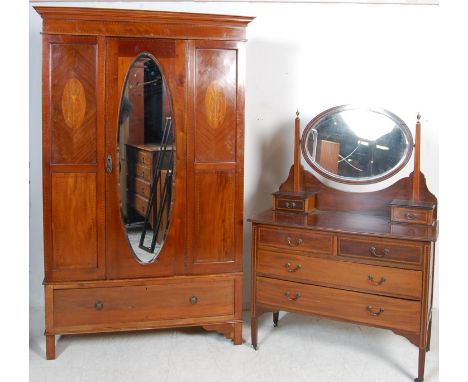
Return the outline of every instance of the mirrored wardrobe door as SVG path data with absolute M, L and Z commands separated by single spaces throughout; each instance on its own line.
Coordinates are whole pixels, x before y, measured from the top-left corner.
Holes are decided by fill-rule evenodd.
M 184 101 L 184 94 L 175 79 L 176 42 L 171 40 L 150 40 L 114 39 L 108 42 L 108 57 L 112 57 L 107 66 L 107 103 L 109 119 L 107 123 L 107 169 L 106 189 L 108 204 L 106 215 L 106 253 L 108 276 L 112 277 L 172 275 L 176 273 L 177 261 L 182 262 L 185 251 L 183 218 L 184 210 L 181 202 L 185 204 L 185 187 L 182 176 L 185 172 L 183 143 L 179 145 L 180 136 L 177 129 L 183 129 L 183 120 L 177 118 L 174 105 Z M 180 145 L 182 152 L 178 153 Z

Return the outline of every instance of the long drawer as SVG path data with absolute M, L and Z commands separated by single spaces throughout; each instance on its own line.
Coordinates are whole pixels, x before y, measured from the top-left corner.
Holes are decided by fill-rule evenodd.
M 54 327 L 73 327 L 71 326 L 126 323 L 217 316 L 234 315 L 234 279 L 205 282 L 199 281 L 187 283 L 183 281 L 169 280 L 165 284 L 132 286 L 97 287 L 78 289 L 56 289 L 53 296 L 54 314 L 53 319 Z
M 338 236 L 338 256 L 367 260 L 416 265 L 422 265 L 424 249 L 423 245 L 417 242 L 411 242 L 392 239 L 392 240 L 377 238 L 371 238 L 348 236 Z
M 315 314 L 327 317 L 347 320 L 360 323 L 418 333 L 420 324 L 420 312 L 421 306 L 420 302 L 356 292 L 348 291 L 325 287 L 304 284 L 261 277 L 256 278 L 256 297 L 258 303 L 284 310 Z
M 310 252 L 331 255 L 333 251 L 333 235 L 304 230 L 284 229 L 278 229 L 259 227 L 258 241 L 259 246 L 268 246 L 286 249 L 297 250 L 303 252 Z
M 307 283 L 315 283 L 349 289 L 368 291 L 374 293 L 417 299 L 421 299 L 422 283 L 422 272 L 418 271 L 362 264 L 343 261 L 331 260 L 308 256 L 277 252 L 259 249 L 257 255 L 257 274 Z

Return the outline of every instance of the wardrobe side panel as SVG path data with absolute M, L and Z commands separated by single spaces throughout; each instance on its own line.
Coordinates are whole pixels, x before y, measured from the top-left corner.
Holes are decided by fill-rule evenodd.
M 104 242 L 103 238 L 104 216 L 103 150 L 104 134 L 102 122 L 104 108 L 99 100 L 99 93 L 103 91 L 103 72 L 99 66 L 103 54 L 98 37 L 76 36 L 44 35 L 43 104 L 43 160 L 45 267 L 46 281 L 58 281 L 99 279 L 104 277 Z

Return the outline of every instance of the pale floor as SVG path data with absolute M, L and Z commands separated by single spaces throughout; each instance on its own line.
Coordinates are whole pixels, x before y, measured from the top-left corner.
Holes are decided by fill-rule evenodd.
M 224 381 L 243 381 L 268 382 L 281 381 L 384 382 L 412 381 L 417 372 L 418 349 L 405 339 L 389 331 L 293 314 L 280 313 L 279 327 L 273 328 L 271 314 L 264 314 L 259 321 L 259 351 L 254 351 L 250 343 L 250 326 L 247 312 L 243 329 L 244 344 L 236 347 L 219 334 L 195 328 L 179 330 L 159 330 L 139 332 L 66 336 L 60 337 L 57 343 L 57 360 L 45 361 L 45 347 L 43 310 L 33 309 L 30 314 L 30 381 L 58 381 L 63 382 L 84 381 L 101 382 L 156 381 L 189 382 Z M 426 357 L 425 382 L 439 381 L 439 366 L 438 315 L 436 310 L 434 314 L 431 350 Z

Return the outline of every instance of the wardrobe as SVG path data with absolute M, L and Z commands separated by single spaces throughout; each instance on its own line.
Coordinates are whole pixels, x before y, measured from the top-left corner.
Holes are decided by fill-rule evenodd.
M 129 10 L 61 7 L 34 7 L 43 19 L 42 94 L 43 205 L 44 227 L 46 359 L 55 359 L 55 335 L 197 326 L 222 333 L 236 344 L 242 343 L 242 276 L 244 104 L 244 91 L 246 27 L 251 17 Z

